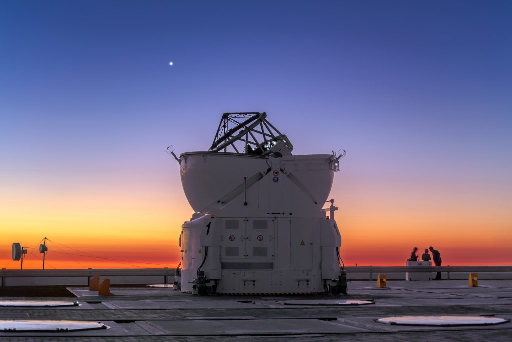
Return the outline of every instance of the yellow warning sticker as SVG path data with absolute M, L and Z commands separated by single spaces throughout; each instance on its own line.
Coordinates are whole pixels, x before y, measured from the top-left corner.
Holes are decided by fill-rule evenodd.
M 202 253 L 202 249 L 199 249 L 198 253 L 201 254 Z
M 300 244 L 301 245 L 305 245 L 304 240 L 302 240 Z

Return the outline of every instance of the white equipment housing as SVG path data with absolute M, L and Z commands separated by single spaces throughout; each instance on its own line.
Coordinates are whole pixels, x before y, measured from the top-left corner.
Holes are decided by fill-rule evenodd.
M 341 236 L 334 218 L 334 199 L 329 208 L 323 209 L 332 186 L 334 171 L 338 171 L 339 160 L 343 155 L 329 154 L 307 155 L 291 155 L 292 146 L 288 139 L 266 120 L 266 113 L 225 113 L 210 151 L 184 153 L 179 157 L 182 185 L 187 198 L 195 212 L 191 220 L 183 223 L 180 239 L 182 269 L 181 274 L 181 291 L 202 294 L 218 293 L 229 294 L 253 294 L 326 293 L 346 293 L 346 279 L 344 271 L 340 269 L 339 249 L 341 245 Z

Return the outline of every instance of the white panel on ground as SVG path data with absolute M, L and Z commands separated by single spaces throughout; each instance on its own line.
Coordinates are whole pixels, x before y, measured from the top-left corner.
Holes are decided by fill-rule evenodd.
M 83 330 L 102 329 L 106 329 L 109 327 L 101 323 L 97 322 L 81 321 L 57 320 L 0 320 L 0 330 L 7 331 L 76 331 Z
M 75 301 L 66 301 L 44 300 L 0 300 L 0 307 L 51 307 L 74 306 L 79 306 L 79 303 Z
M 151 284 L 147 285 L 148 287 L 161 288 L 173 288 L 173 284 Z
M 491 325 L 509 322 L 509 320 L 501 318 L 489 316 L 396 316 L 392 317 L 388 317 L 377 319 L 377 322 L 399 325 L 410 325 L 433 326 L 445 326 L 480 325 Z
M 357 305 L 364 305 L 375 304 L 374 300 L 289 300 L 282 303 L 288 305 L 296 305 L 317 306 L 334 306 Z

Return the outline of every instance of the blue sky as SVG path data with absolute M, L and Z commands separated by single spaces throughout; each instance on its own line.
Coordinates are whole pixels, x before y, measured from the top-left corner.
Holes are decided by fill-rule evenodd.
M 348 153 L 333 192 L 350 206 L 351 196 L 371 196 L 362 190 L 363 184 L 371 184 L 379 200 L 398 192 L 405 196 L 415 186 L 417 198 L 450 198 L 454 206 L 470 197 L 476 200 L 467 210 L 488 210 L 488 217 L 505 216 L 512 199 L 511 117 L 512 99 L 512 3 L 505 1 L 109 1 L 1 1 L 0 8 L 0 184 L 5 190 L 4 200 L 20 188 L 33 188 L 25 195 L 37 198 L 60 196 L 71 200 L 86 188 L 128 184 L 142 184 L 152 178 L 155 190 L 174 193 L 181 200 L 178 171 L 163 151 L 172 143 L 178 153 L 209 148 L 222 112 L 230 111 L 267 111 L 270 121 L 291 138 L 297 153 L 329 153 L 344 147 Z M 384 184 L 393 184 L 391 189 L 379 188 Z

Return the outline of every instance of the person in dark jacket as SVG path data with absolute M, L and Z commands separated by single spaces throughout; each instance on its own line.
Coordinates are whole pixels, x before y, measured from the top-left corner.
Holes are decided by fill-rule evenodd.
M 431 259 L 431 257 L 428 251 L 428 249 L 425 249 L 425 251 L 422 255 L 422 261 L 430 261 Z
M 418 261 L 418 255 L 416 253 L 418 249 L 417 247 L 414 247 L 412 252 L 411 253 L 411 257 L 410 255 L 409 261 Z
M 440 266 L 442 265 L 442 261 L 440 252 L 437 250 L 435 250 L 432 246 L 429 248 L 432 254 L 432 258 L 434 262 L 435 266 Z M 437 272 L 437 274 L 434 280 L 441 280 L 441 272 Z

